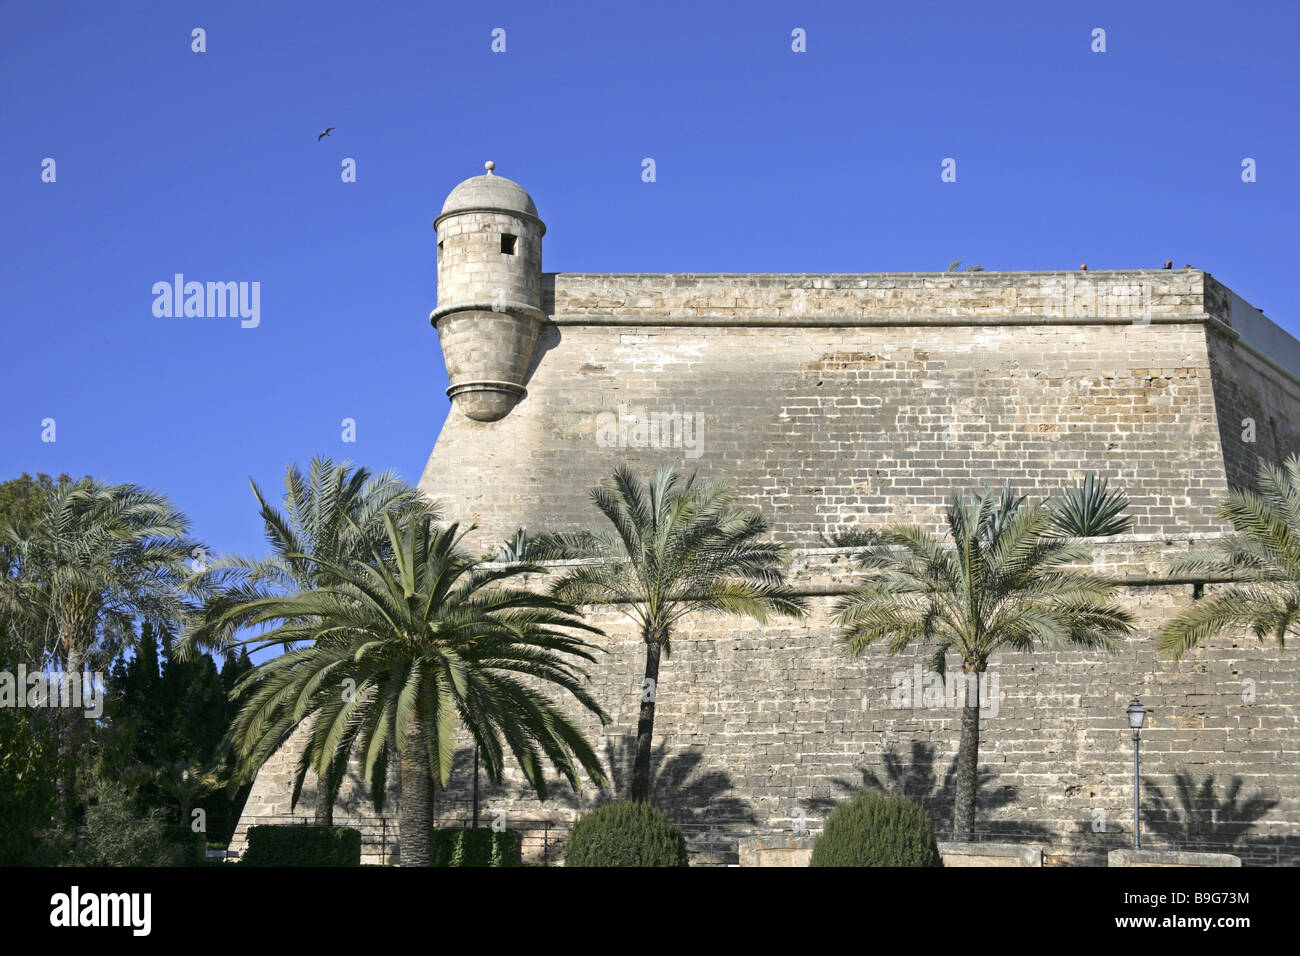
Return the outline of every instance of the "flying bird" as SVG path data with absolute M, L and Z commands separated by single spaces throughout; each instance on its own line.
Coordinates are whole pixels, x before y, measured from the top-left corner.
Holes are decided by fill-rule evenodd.
M 335 127 L 328 127 L 318 136 L 317 141 L 319 142 L 323 138 L 329 135 Z

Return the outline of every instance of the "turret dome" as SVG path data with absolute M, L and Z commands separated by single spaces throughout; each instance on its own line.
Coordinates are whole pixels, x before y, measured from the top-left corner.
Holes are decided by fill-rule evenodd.
M 489 161 L 485 164 L 486 174 L 467 179 L 455 187 L 448 196 L 434 225 L 435 229 L 447 216 L 468 212 L 501 212 L 529 219 L 536 222 L 544 230 L 531 197 L 520 185 L 509 179 L 494 174 L 495 163 Z

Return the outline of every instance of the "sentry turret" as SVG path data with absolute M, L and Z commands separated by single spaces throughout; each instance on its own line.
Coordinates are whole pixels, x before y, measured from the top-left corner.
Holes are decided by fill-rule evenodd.
M 545 314 L 541 308 L 541 241 L 546 229 L 529 194 L 515 182 L 494 174 L 495 163 L 487 162 L 485 174 L 465 180 L 451 191 L 434 225 L 438 235 L 437 274 L 437 307 L 429 316 L 439 335 L 450 384 L 447 393 L 455 409 L 476 421 L 491 422 L 505 417 L 525 393 L 524 382 Z

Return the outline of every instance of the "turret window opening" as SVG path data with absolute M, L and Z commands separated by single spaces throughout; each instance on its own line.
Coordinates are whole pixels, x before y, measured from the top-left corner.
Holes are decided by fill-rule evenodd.
M 516 249 L 516 244 L 517 236 L 509 234 L 502 234 L 501 239 L 501 253 L 508 255 L 515 255 Z

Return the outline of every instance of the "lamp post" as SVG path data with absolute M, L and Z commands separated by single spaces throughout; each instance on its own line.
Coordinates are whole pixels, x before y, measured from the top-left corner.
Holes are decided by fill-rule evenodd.
M 1134 777 L 1134 839 L 1133 846 L 1135 850 L 1141 850 L 1140 793 L 1140 732 L 1144 722 L 1146 711 L 1136 695 L 1127 708 L 1129 724 L 1133 731 Z
M 478 744 L 474 744 L 474 815 L 473 824 L 474 830 L 478 830 Z

